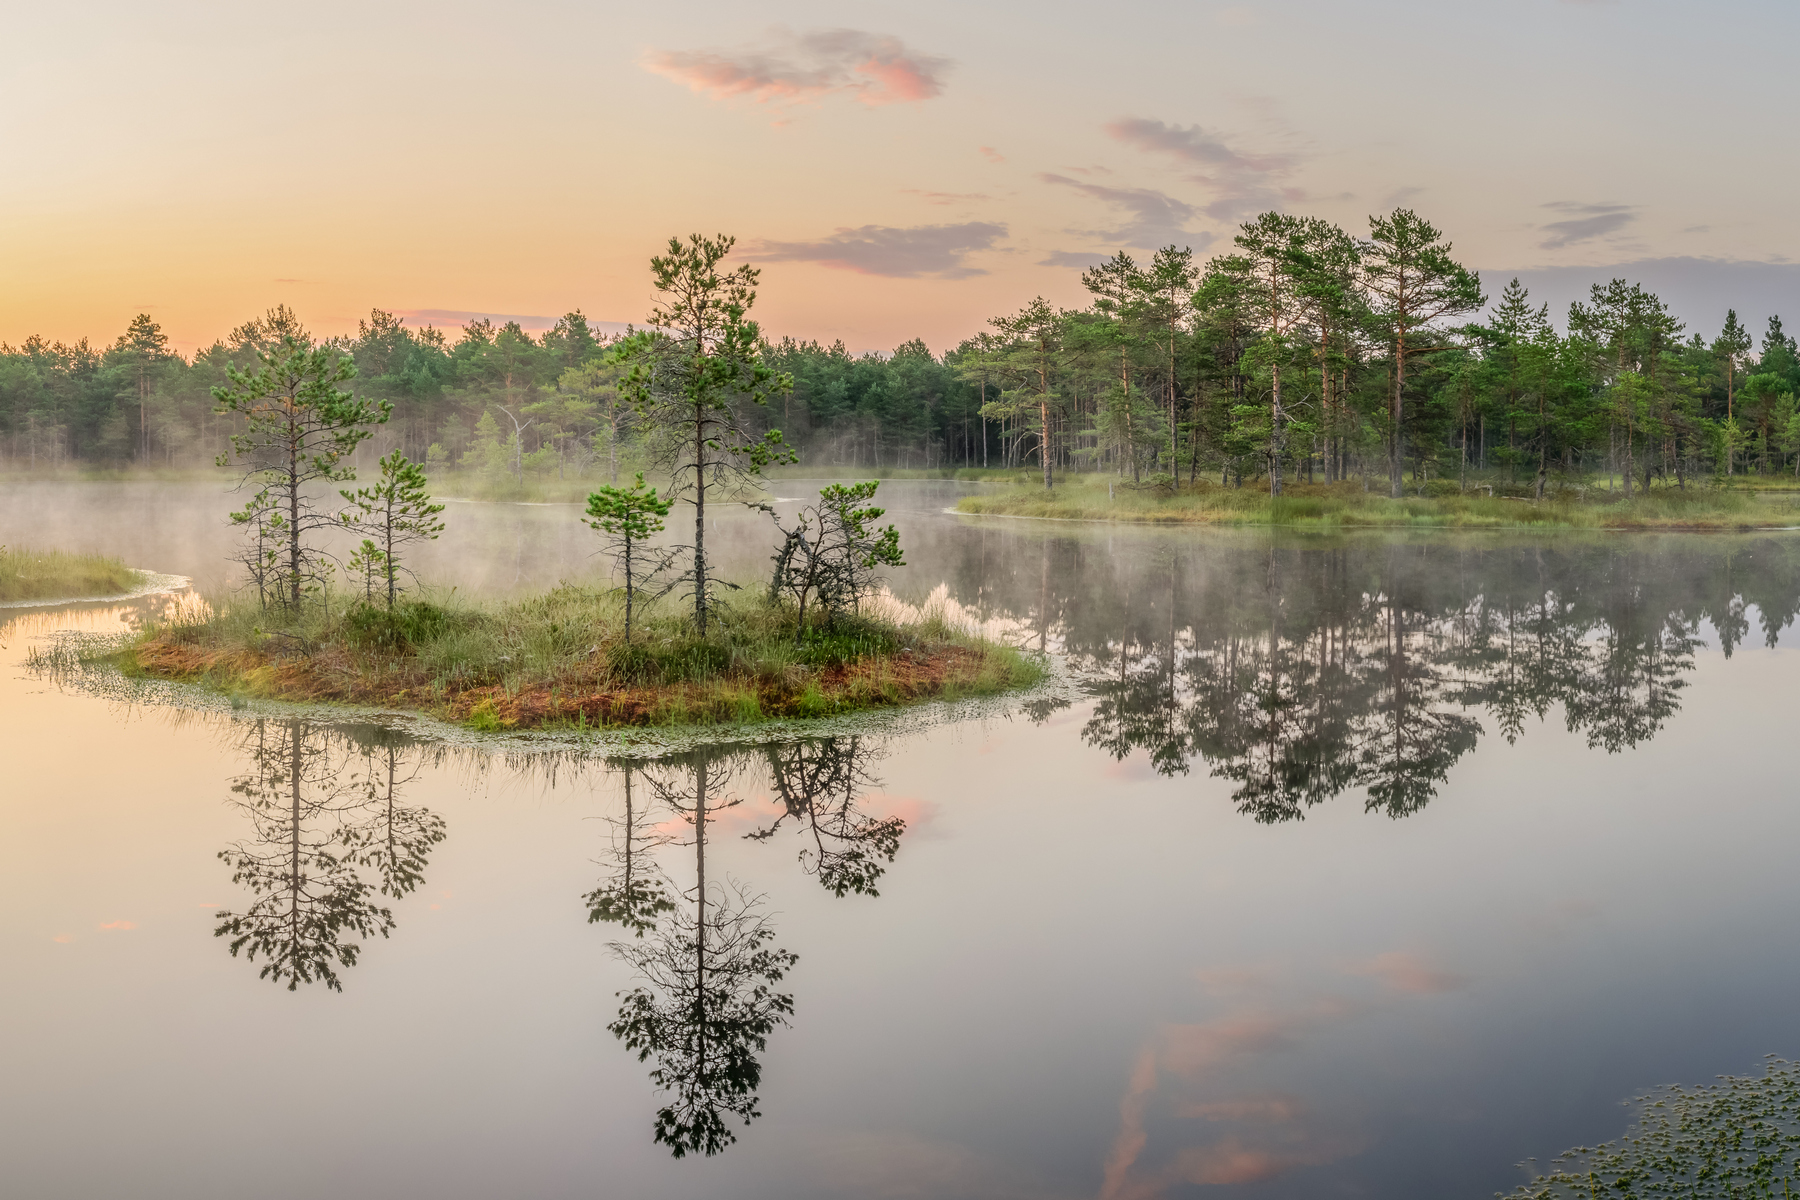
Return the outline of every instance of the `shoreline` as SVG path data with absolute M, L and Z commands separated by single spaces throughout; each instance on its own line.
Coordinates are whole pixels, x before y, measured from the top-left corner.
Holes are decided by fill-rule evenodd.
M 1394 499 L 1326 485 L 1302 485 L 1279 498 L 1216 487 L 1168 496 L 1152 496 L 1130 490 L 1115 498 L 1095 487 L 1078 483 L 1048 494 L 1040 487 L 1013 487 L 1004 493 L 966 496 L 944 511 L 949 515 L 1149 527 L 1261 528 L 1324 533 L 1367 531 L 1709 532 L 1718 533 L 1771 532 L 1800 528 L 1800 507 L 1789 507 L 1794 497 L 1783 493 L 1780 500 L 1760 501 L 1757 493 L 1671 490 L 1607 503 L 1559 498 L 1488 497 L 1473 493 Z M 1781 504 L 1775 511 L 1755 511 L 1762 506 Z

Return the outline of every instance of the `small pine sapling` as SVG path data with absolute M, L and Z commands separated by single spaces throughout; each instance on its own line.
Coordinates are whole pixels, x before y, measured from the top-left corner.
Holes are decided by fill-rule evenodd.
M 401 564 L 398 551 L 412 543 L 436 539 L 446 526 L 438 517 L 446 505 L 433 503 L 427 489 L 428 480 L 422 468 L 397 450 L 380 460 L 381 479 L 371 487 L 339 493 L 355 507 L 339 514 L 344 525 L 373 536 L 358 553 L 364 571 L 377 570 L 385 587 L 386 607 L 393 608 L 399 590 L 398 577 L 402 572 L 415 578 L 412 571 Z M 372 547 L 377 557 L 371 559 L 366 552 Z
M 377 583 L 384 579 L 386 556 L 374 542 L 366 538 L 345 562 L 344 568 L 347 576 L 353 579 L 360 577 L 364 587 L 364 603 L 374 605 Z
M 667 563 L 667 557 L 650 554 L 644 543 L 664 528 L 663 519 L 673 507 L 673 500 L 658 496 L 656 489 L 645 487 L 644 477 L 640 472 L 631 488 L 604 486 L 588 497 L 586 523 L 601 535 L 623 570 L 625 602 L 625 641 L 631 642 L 634 602 L 637 591 Z

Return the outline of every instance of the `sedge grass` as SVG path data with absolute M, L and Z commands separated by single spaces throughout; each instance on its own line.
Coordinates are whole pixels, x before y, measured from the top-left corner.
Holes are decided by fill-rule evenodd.
M 143 582 L 143 575 L 111 557 L 18 546 L 0 546 L 0 602 L 34 601 L 115 596 L 129 592 Z

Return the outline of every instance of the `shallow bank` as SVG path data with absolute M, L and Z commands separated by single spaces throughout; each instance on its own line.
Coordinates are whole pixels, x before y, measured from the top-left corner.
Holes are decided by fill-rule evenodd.
M 964 514 L 1170 525 L 1188 524 L 1330 528 L 1516 528 L 1734 530 L 1775 528 L 1800 524 L 1800 499 L 1790 492 L 1660 488 L 1629 500 L 1565 488 L 1537 502 L 1529 498 L 1468 492 L 1393 499 L 1362 491 L 1359 484 L 1316 485 L 1292 484 L 1279 499 L 1252 488 L 1228 488 L 1206 483 L 1161 488 L 1114 486 L 1109 496 L 1106 479 L 1079 478 L 1046 492 L 1041 486 L 1019 486 L 960 498 L 955 510 Z

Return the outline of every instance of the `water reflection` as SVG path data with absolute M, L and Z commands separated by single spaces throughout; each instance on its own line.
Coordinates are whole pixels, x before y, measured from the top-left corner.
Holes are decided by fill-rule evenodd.
M 800 852 L 800 863 L 827 889 L 840 898 L 851 892 L 878 896 L 877 882 L 896 856 L 906 823 L 900 816 L 877 818 L 860 809 L 860 800 L 881 786 L 869 768 L 879 753 L 864 737 L 852 736 L 767 746 L 763 751 L 773 791 L 784 807 L 772 823 L 747 835 L 758 840 L 772 839 L 784 823 L 792 820 L 807 843 Z
M 616 760 L 624 791 L 624 816 L 612 819 L 612 867 L 600 886 L 585 897 L 590 921 L 616 922 L 633 936 L 610 947 L 636 974 L 609 1030 L 651 1067 L 650 1080 L 671 1097 L 655 1114 L 653 1138 L 677 1156 L 718 1154 L 737 1139 L 729 1117 L 747 1125 L 760 1115 L 757 1096 L 768 1038 L 794 1014 L 794 996 L 778 988 L 799 957 L 780 946 L 762 895 L 737 879 L 708 876 L 709 826 L 728 811 L 745 804 L 754 785 L 765 780 L 780 810 L 745 837 L 767 843 L 790 821 L 804 839 L 800 865 L 832 893 L 878 895 L 876 884 L 897 853 L 904 820 L 872 816 L 860 805 L 880 785 L 869 769 L 876 754 L 862 737 L 843 737 L 760 747 L 713 747 L 651 762 Z M 692 887 L 675 886 L 654 856 L 658 847 L 679 847 L 691 854 Z
M 1239 810 L 1262 821 L 1285 821 L 1344 791 L 1362 789 L 1369 810 L 1402 817 L 1423 807 L 1491 725 L 1511 742 L 1521 736 L 1527 717 L 1545 718 L 1554 709 L 1594 747 L 1617 753 L 1650 740 L 1677 711 L 1705 621 L 1711 623 L 1727 656 L 1748 636 L 1751 606 L 1771 647 L 1800 607 L 1800 560 L 1790 539 L 1617 539 L 1522 546 L 1381 542 L 1214 544 L 1189 553 L 1170 547 L 1101 564 L 1088 561 L 1102 543 L 1043 539 L 1039 570 L 989 573 L 989 601 L 1055 631 L 1095 701 L 1083 738 L 1120 759 L 1141 750 L 1162 775 L 1183 774 L 1200 758 L 1214 776 L 1232 781 Z
M 638 773 L 658 806 L 692 829 L 685 842 L 672 834 L 669 841 L 691 847 L 695 882 L 660 914 L 635 902 L 613 908 L 637 936 L 611 948 L 635 969 L 638 984 L 620 994 L 621 1008 L 608 1029 L 651 1066 L 650 1081 L 673 1097 L 656 1112 L 653 1137 L 679 1158 L 691 1153 L 717 1154 L 737 1139 L 726 1118 L 734 1115 L 747 1125 L 759 1115 L 757 1094 L 768 1036 L 793 1012 L 793 996 L 775 989 L 798 956 L 772 944 L 775 934 L 760 897 L 735 880 L 708 879 L 706 860 L 708 824 L 744 800 L 731 786 L 747 760 L 740 750 L 704 750 L 643 766 Z M 660 893 L 659 882 L 644 872 L 632 877 L 630 824 L 621 842 L 627 859 L 613 896 Z
M 401 803 L 400 792 L 418 770 L 407 754 L 414 744 L 403 734 L 373 726 L 333 726 L 298 718 L 266 718 L 235 724 L 237 751 L 247 759 L 247 770 L 233 781 L 234 803 L 250 823 L 251 835 L 218 852 L 252 900 L 242 911 L 221 910 L 215 936 L 230 938 L 229 953 L 262 964 L 259 976 L 296 990 L 300 984 L 322 983 L 330 990 L 343 991 L 336 969 L 354 967 L 362 949 L 357 937 L 388 936 L 395 926 L 393 914 L 378 898 L 399 899 L 420 885 L 430 852 L 446 835 L 444 819 L 425 808 Z

